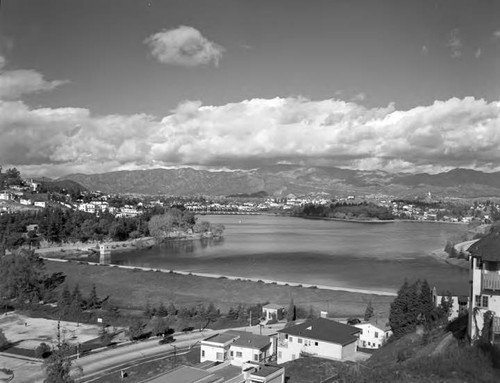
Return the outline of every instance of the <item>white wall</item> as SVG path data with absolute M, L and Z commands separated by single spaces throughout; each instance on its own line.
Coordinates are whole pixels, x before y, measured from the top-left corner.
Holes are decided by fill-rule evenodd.
M 358 346 L 364 348 L 379 348 L 383 345 L 390 335 L 391 331 L 385 331 L 375 326 L 370 323 L 362 323 L 360 324 L 356 324 L 355 327 L 359 328 L 363 331 L 359 334 Z
M 226 352 L 223 346 L 218 346 L 201 343 L 200 358 L 200 362 L 209 361 L 223 361 L 224 359 L 224 353 Z M 216 355 L 222 353 L 222 358 L 221 360 L 221 355 Z M 227 359 L 227 354 L 226 357 Z
M 240 347 L 233 345 L 231 345 L 229 356 L 230 354 L 231 364 L 237 366 L 241 366 L 244 362 L 251 361 L 258 362 L 260 359 L 260 354 L 259 350 L 249 348 L 245 347 Z M 253 359 L 256 354 L 257 356 L 257 360 Z M 238 353 L 241 353 L 241 356 L 238 356 Z M 232 357 L 231 355 L 232 352 Z
M 279 364 L 300 358 L 301 352 L 305 352 L 315 356 L 341 360 L 343 357 L 342 345 L 328 342 L 293 336 L 289 336 L 287 340 L 285 338 L 282 342 L 278 341 L 278 350 L 277 363 Z M 356 342 L 353 342 L 352 346 L 348 347 L 345 351 L 344 357 L 353 352 L 350 350 L 354 347 L 354 353 L 356 349 Z M 300 344 L 299 340 L 303 340 Z M 287 344 L 287 348 L 283 346 Z M 285 334 L 279 334 L 282 336 Z

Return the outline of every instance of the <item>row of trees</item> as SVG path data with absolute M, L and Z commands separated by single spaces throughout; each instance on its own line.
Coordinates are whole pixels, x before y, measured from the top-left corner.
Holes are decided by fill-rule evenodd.
M 364 202 L 356 204 L 351 204 L 344 202 L 339 202 L 328 205 L 307 204 L 294 210 L 294 214 L 298 216 L 313 217 L 319 217 L 345 219 L 374 219 L 387 220 L 394 219 L 394 217 L 388 208 L 364 201 Z
M 153 215 L 148 223 L 148 227 L 150 235 L 160 242 L 172 236 L 173 232 L 177 236 L 181 236 L 190 232 L 197 234 L 205 234 L 210 233 L 214 236 L 221 236 L 225 228 L 222 224 L 213 225 L 207 221 L 198 222 L 193 212 L 186 210 L 182 210 L 178 208 L 171 208 L 161 214 Z
M 22 180 L 20 172 L 15 168 L 10 168 L 3 172 L 3 169 L 1 165 L 0 168 L 0 190 L 10 186 L 13 185 L 20 185 L 22 184 Z
M 418 280 L 412 283 L 405 280 L 390 308 L 389 324 L 396 340 L 404 335 L 415 331 L 418 325 L 421 325 L 428 329 L 442 323 L 447 322 L 452 305 L 451 296 L 444 296 L 439 305 L 435 305 L 431 288 L 426 280 Z

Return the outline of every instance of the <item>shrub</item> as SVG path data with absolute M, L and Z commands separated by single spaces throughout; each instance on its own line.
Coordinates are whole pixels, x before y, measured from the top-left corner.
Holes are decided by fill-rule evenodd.
M 43 342 L 35 349 L 35 356 L 36 358 L 45 359 L 50 356 L 52 352 L 50 346 Z

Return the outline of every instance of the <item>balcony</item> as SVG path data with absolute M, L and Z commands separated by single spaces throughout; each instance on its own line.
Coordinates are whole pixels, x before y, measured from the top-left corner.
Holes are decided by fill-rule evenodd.
M 500 293 L 500 274 L 496 273 L 483 273 L 482 276 L 482 289 L 485 290 L 499 291 Z

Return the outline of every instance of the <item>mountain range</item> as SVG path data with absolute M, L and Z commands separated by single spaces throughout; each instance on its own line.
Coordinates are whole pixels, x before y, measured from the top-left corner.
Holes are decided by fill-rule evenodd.
M 219 196 L 265 192 L 269 195 L 282 196 L 292 193 L 298 195 L 313 193 L 327 193 L 332 196 L 355 195 L 384 195 L 403 198 L 412 197 L 424 197 L 430 192 L 437 197 L 473 198 L 478 197 L 500 197 L 500 172 L 488 173 L 467 169 L 455 169 L 444 173 L 432 174 L 389 173 L 384 171 L 365 171 L 322 166 L 318 167 L 308 167 L 296 165 L 275 165 L 256 169 L 248 170 L 218 171 L 198 170 L 190 168 L 120 171 L 97 174 L 71 174 L 58 179 L 76 181 L 89 190 L 98 190 L 108 193 L 190 196 L 198 195 Z

